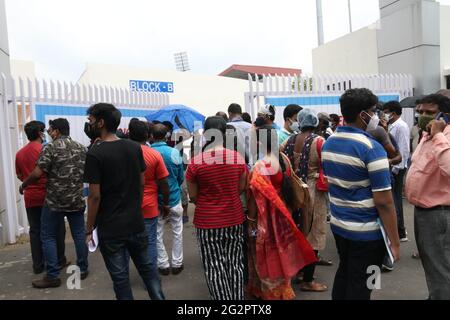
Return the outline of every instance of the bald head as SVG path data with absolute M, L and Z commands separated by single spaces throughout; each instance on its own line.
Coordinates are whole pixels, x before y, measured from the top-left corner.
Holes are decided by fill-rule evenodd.
M 165 141 L 168 130 L 166 126 L 162 124 L 157 124 L 153 126 L 152 131 L 153 137 L 155 141 Z

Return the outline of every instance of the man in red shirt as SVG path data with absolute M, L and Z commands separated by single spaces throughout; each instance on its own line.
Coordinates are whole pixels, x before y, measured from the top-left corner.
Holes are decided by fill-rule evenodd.
M 45 260 L 43 255 L 41 237 L 41 212 L 44 204 L 46 193 L 46 177 L 43 175 L 36 184 L 31 184 L 25 189 L 24 194 L 25 205 L 30 228 L 29 232 L 33 266 L 33 270 L 35 274 L 41 274 L 44 270 L 45 264 Z M 42 149 L 42 145 L 45 140 L 45 124 L 38 121 L 33 121 L 26 124 L 24 130 L 27 136 L 29 143 L 16 154 L 15 166 L 18 179 L 23 182 L 31 173 L 34 169 Z M 65 226 L 62 224 L 58 234 L 57 246 L 58 250 L 59 264 L 63 267 L 67 265 L 67 261 L 65 255 Z
M 163 194 L 163 204 L 162 213 L 166 218 L 170 210 L 169 201 L 169 186 L 168 181 L 169 173 L 164 162 L 163 158 L 160 153 L 146 145 L 149 135 L 149 127 L 145 122 L 139 121 L 130 122 L 129 129 L 129 135 L 130 139 L 140 144 L 142 151 L 144 160 L 146 167 L 145 174 L 145 180 L 142 205 L 142 212 L 148 239 L 148 250 L 151 260 L 151 284 L 149 290 L 153 291 L 154 296 L 160 299 L 165 299 L 161 286 L 161 282 L 158 273 L 157 262 L 158 258 L 157 243 L 157 234 L 158 218 L 160 214 L 158 202 L 158 190 Z

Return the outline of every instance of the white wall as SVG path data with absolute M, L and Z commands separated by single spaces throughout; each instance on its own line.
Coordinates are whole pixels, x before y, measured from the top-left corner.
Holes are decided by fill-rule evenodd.
M 389 0 L 380 0 L 381 20 L 381 27 L 378 33 L 378 43 L 379 69 L 380 73 L 386 73 L 390 72 L 399 73 L 407 73 L 414 75 L 416 94 L 428 94 L 437 91 L 441 85 L 440 48 L 440 4 L 432 0 L 401 0 L 397 1 Z
M 32 61 L 17 60 L 11 59 L 10 63 L 11 73 L 12 77 L 18 80 L 19 77 L 22 77 L 24 81 L 26 78 L 33 79 L 36 77 L 35 67 L 35 63 Z
M 447 75 L 450 75 L 450 6 L 441 6 L 441 31 L 440 29 L 441 35 L 441 70 L 446 71 L 447 69 Z M 444 75 L 441 77 L 442 81 L 441 88 L 445 88 L 446 84 Z
M 5 93 L 1 85 L 1 78 L 0 81 L 0 109 L 2 114 L 0 114 L 0 183 L 0 245 L 4 244 L 7 240 L 8 211 L 6 209 L 12 207 L 10 202 L 8 207 L 6 192 L 7 178 L 10 170 L 8 161 L 11 157 L 7 136 L 9 128 L 7 126 L 7 122 L 3 113 L 7 106 L 3 106 L 3 98 Z M 9 51 L 6 18 L 5 4 L 4 0 L 0 0 L 0 74 L 2 73 L 9 77 L 10 72 L 9 59 Z
M 201 75 L 188 72 L 184 73 L 180 72 L 132 68 L 126 66 L 95 64 L 88 64 L 86 70 L 78 81 L 83 84 L 91 84 L 108 85 L 116 87 L 129 89 L 129 80 L 140 80 L 164 82 L 174 82 L 174 93 L 169 94 L 171 104 L 182 104 L 193 108 L 206 116 L 214 115 L 218 111 L 227 111 L 228 107 L 231 103 L 239 103 L 244 109 L 244 93 L 248 91 L 248 81 L 217 76 Z
M 378 74 L 377 47 L 377 39 L 376 24 L 367 27 L 346 35 L 340 38 L 330 42 L 313 50 L 313 70 L 314 74 Z

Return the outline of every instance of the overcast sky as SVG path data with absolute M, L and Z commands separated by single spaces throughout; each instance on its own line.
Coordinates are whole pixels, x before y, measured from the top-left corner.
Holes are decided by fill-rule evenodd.
M 6 0 L 10 51 L 13 59 L 30 60 L 35 62 L 39 77 L 76 81 L 84 70 L 86 62 L 120 64 L 146 68 L 175 70 L 173 53 L 188 51 L 192 73 L 218 74 L 233 64 L 248 64 L 300 68 L 307 72 L 312 71 L 311 51 L 317 44 L 315 0 L 165 0 Z M 349 32 L 347 0 L 323 0 L 325 41 L 330 41 Z M 353 29 L 358 29 L 379 20 L 378 0 L 352 0 Z M 450 0 L 442 0 L 441 3 L 450 4 Z

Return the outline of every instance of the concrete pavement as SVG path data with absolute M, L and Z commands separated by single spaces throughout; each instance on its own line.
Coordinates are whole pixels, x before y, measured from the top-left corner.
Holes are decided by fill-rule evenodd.
M 63 272 L 61 276 L 63 286 L 54 289 L 40 290 L 32 288 L 31 281 L 40 277 L 32 273 L 30 246 L 25 240 L 23 243 L 6 247 L 0 249 L 0 300 L 107 300 L 114 299 L 112 283 L 104 265 L 101 255 L 98 251 L 89 255 L 90 273 L 88 278 L 81 282 L 81 290 L 69 290 L 65 284 L 67 279 L 70 275 Z M 394 272 L 382 274 L 381 289 L 374 291 L 372 298 L 376 300 L 425 300 L 428 295 L 423 269 L 420 261 L 412 259 L 411 255 L 416 249 L 413 228 L 413 207 L 405 203 L 405 219 L 410 241 L 401 245 L 401 259 L 397 264 Z M 185 225 L 184 240 L 185 270 L 179 275 L 162 277 L 163 289 L 167 299 L 174 300 L 208 300 L 209 296 L 202 269 L 193 226 L 191 223 Z M 307 293 L 299 291 L 298 286 L 294 284 L 297 294 L 297 300 L 330 300 L 333 281 L 338 262 L 338 258 L 333 238 L 330 232 L 326 249 L 321 254 L 324 258 L 331 259 L 335 264 L 331 267 L 317 266 L 316 271 L 317 281 L 327 284 L 330 288 L 326 293 Z M 130 278 L 136 299 L 149 299 L 144 286 L 133 264 L 130 268 Z M 76 262 L 74 248 L 69 231 L 66 246 L 66 255 L 70 261 Z M 170 230 L 166 230 L 167 246 L 170 251 Z M 190 217 L 194 214 L 191 208 Z

